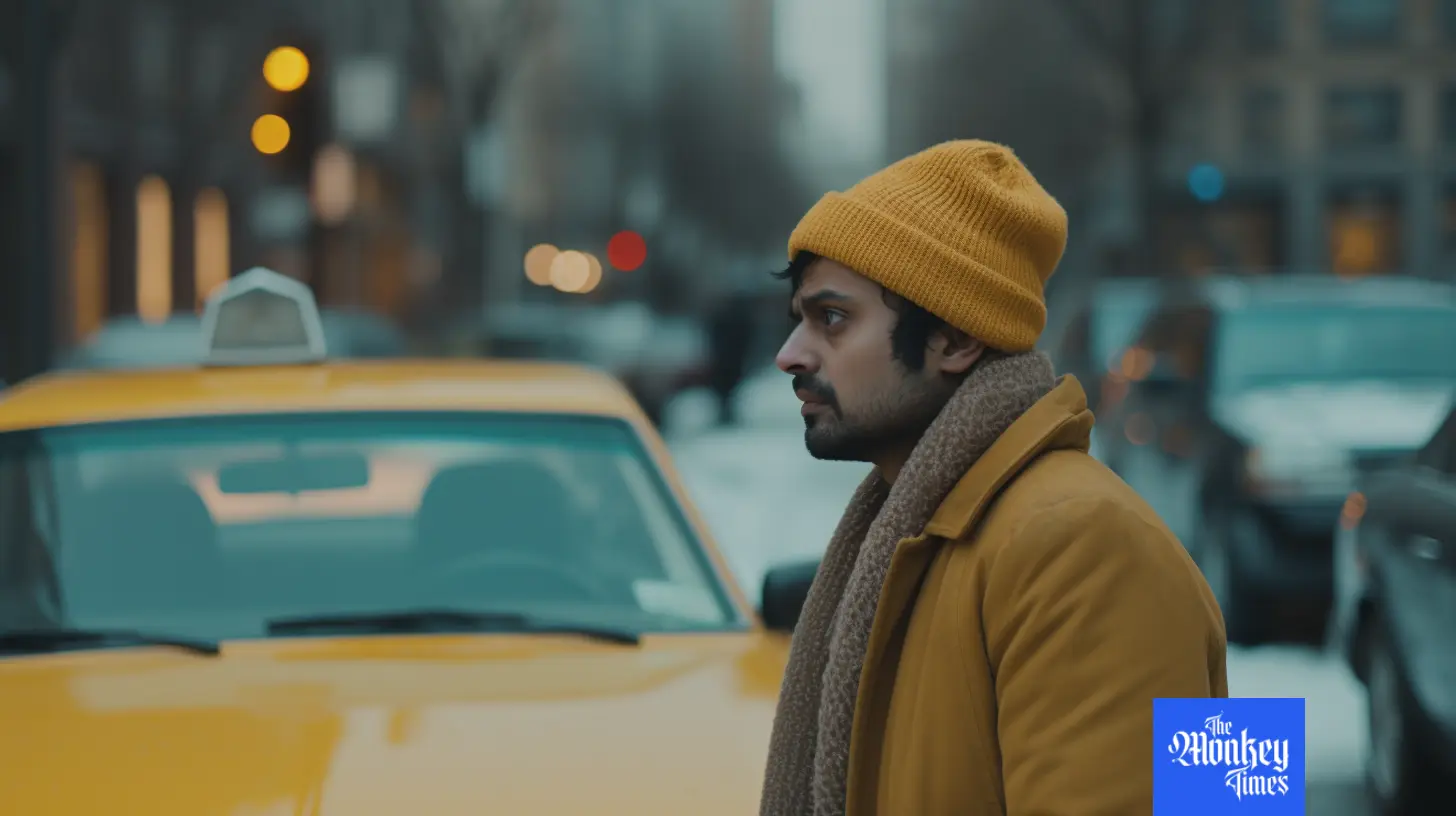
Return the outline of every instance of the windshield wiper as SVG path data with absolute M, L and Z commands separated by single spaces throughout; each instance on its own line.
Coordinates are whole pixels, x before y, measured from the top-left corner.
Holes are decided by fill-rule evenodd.
M 520 613 L 448 609 L 422 609 L 316 615 L 272 619 L 267 624 L 267 633 L 273 635 L 342 633 L 355 632 L 378 633 L 448 633 L 452 632 L 485 633 L 568 634 L 627 645 L 640 644 L 639 634 L 628 630 L 541 620 Z
M 0 654 L 17 654 L 39 652 L 54 652 L 81 649 L 105 648 L 119 646 L 166 646 L 202 655 L 217 656 L 221 653 L 220 645 L 214 641 L 129 630 L 57 628 L 50 629 L 0 630 Z

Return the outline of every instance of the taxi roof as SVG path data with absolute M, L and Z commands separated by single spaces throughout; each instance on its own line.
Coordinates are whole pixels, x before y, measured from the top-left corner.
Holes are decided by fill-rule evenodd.
M 540 362 L 461 360 L 391 360 L 385 361 L 337 361 L 299 365 L 210 368 L 198 366 L 163 369 L 118 371 L 52 372 L 17 385 L 0 395 L 0 431 L 129 420 L 253 413 L 388 411 L 484 411 L 585 414 L 638 419 L 641 412 L 624 387 L 605 373 L 579 365 Z

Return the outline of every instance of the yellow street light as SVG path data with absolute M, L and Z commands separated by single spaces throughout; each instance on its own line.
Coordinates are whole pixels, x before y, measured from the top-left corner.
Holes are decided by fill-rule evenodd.
M 601 284 L 603 277 L 603 268 L 599 259 L 593 253 L 584 253 L 589 263 L 589 274 L 586 280 L 574 292 L 578 294 L 586 294 L 595 290 Z
M 538 286 L 547 286 L 552 284 L 552 263 L 561 252 L 558 248 L 550 244 L 543 243 L 532 247 L 526 254 L 524 258 L 524 268 L 527 279 L 532 283 Z
M 585 253 L 573 250 L 558 253 L 552 260 L 549 268 L 550 284 L 559 291 L 566 293 L 578 293 L 589 283 L 591 276 L 591 262 Z
M 286 148 L 291 138 L 291 129 L 287 121 L 280 116 L 273 114 L 266 114 L 257 118 L 252 126 L 251 137 L 253 145 L 259 152 L 269 155 L 277 154 Z
M 295 91 L 306 83 L 310 73 L 309 60 L 300 49 L 292 46 L 281 46 L 270 52 L 263 62 L 263 77 L 273 89 L 283 92 Z

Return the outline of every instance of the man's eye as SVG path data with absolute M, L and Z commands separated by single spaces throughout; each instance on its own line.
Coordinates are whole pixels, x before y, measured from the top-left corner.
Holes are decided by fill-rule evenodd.
M 828 309 L 823 312 L 822 321 L 827 325 L 832 326 L 846 318 L 846 315 L 841 311 L 833 309 Z

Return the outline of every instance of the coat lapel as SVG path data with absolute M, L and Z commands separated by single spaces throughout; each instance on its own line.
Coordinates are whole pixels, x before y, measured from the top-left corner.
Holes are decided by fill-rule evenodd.
M 911 608 L 924 577 L 943 541 L 926 534 L 902 540 L 893 555 L 887 578 L 882 588 L 861 672 L 850 740 L 850 762 L 847 789 L 851 810 L 856 802 L 874 802 L 874 795 L 862 796 L 858 790 L 865 784 L 874 784 L 881 759 L 884 718 L 889 709 L 892 674 L 882 670 L 898 664 Z
M 1087 407 L 1085 393 L 1074 377 L 1064 375 L 1056 388 L 1021 416 L 968 471 L 947 496 L 926 528 L 926 533 L 948 539 L 961 539 L 979 519 L 992 499 L 1037 456 L 1048 450 L 1073 449 L 1085 452 L 1089 449 L 1093 415 Z

